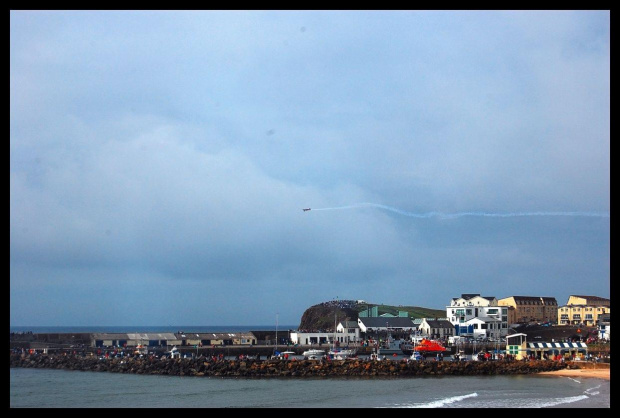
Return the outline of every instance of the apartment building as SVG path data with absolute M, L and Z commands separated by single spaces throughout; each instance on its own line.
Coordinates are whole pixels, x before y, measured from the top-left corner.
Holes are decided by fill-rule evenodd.
M 552 297 L 526 296 L 512 296 L 498 300 L 498 305 L 511 307 L 515 309 L 515 323 L 544 322 L 549 322 L 556 323 L 558 315 L 558 305 L 556 299 Z

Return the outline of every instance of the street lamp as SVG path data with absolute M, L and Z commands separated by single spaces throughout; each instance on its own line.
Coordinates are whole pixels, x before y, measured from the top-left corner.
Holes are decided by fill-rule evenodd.
M 473 361 L 474 359 L 474 355 L 478 355 L 476 353 L 476 340 L 474 337 L 473 341 L 472 358 Z

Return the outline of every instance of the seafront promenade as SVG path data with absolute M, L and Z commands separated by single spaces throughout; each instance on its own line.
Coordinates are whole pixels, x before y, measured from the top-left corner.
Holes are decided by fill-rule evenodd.
M 520 375 L 554 371 L 580 367 L 570 362 L 566 363 L 547 360 L 521 361 L 494 361 L 472 362 L 438 361 L 434 360 L 424 361 L 352 359 L 346 360 L 285 360 L 281 359 L 249 360 L 229 360 L 215 357 L 179 358 L 158 358 L 153 356 L 103 359 L 93 356 L 41 354 L 10 353 L 10 367 L 61 369 L 86 371 L 137 374 L 188 376 L 239 377 L 255 378 L 270 377 L 371 377 L 375 376 L 390 377 L 440 376 L 449 375 L 459 376 L 502 375 Z

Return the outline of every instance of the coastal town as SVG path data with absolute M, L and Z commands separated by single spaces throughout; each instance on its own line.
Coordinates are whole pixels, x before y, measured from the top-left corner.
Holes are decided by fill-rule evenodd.
M 379 305 L 373 305 L 361 300 L 335 300 L 322 303 L 321 307 L 355 310 L 362 306 L 367 308 L 358 312 L 357 321 L 334 319 L 334 328 L 329 330 L 280 330 L 210 333 L 188 331 L 147 333 L 11 333 L 11 349 L 14 354 L 46 354 L 61 353 L 95 357 L 101 359 L 121 359 L 130 357 L 238 359 L 332 360 L 361 359 L 418 361 L 423 360 L 481 361 L 510 359 L 515 360 L 608 361 L 610 334 L 610 300 L 594 296 L 571 295 L 565 305 L 559 306 L 553 297 L 516 296 L 500 299 L 473 294 L 463 294 L 450 300 L 444 318 L 411 318 L 407 311 L 399 311 L 397 315 L 381 312 Z

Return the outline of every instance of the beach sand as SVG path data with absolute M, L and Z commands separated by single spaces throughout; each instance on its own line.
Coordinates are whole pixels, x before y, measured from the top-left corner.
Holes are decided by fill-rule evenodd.
M 547 375 L 565 377 L 585 377 L 600 378 L 610 380 L 610 368 L 600 369 L 589 369 L 582 368 L 578 369 L 564 369 L 555 371 L 543 372 L 537 374 L 543 375 Z

